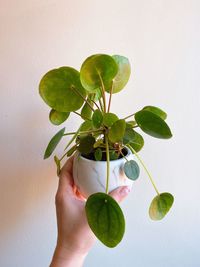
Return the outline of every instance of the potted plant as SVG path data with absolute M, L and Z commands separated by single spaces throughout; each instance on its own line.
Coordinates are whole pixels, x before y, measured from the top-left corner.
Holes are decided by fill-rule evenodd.
M 71 67 L 63 67 L 51 70 L 44 75 L 41 80 L 39 86 L 39 91 L 40 95 L 47 105 L 51 107 L 49 118 L 54 125 L 60 125 L 69 118 L 71 112 L 75 113 L 84 120 L 75 132 L 65 132 L 65 128 L 60 129 L 50 141 L 45 151 L 44 158 L 48 158 L 53 152 L 60 140 L 66 136 L 72 135 L 72 137 L 65 148 L 65 153 L 60 159 L 56 156 L 53 156 L 57 166 L 57 173 L 60 173 L 61 160 L 74 154 L 73 174 L 75 182 L 81 193 L 87 199 L 85 207 L 87 219 L 90 227 L 99 240 L 109 247 L 115 247 L 122 239 L 125 229 L 125 222 L 122 210 L 118 204 L 108 193 L 117 187 L 123 185 L 127 185 L 131 186 L 134 180 L 138 179 L 140 170 L 138 163 L 144 168 L 157 194 L 153 199 L 150 205 L 149 212 L 150 218 L 154 220 L 160 220 L 165 216 L 173 204 L 174 198 L 170 193 L 160 193 L 156 187 L 154 182 L 138 153 L 143 148 L 144 140 L 142 136 L 136 129 L 140 129 L 145 133 L 156 138 L 167 139 L 173 137 L 170 129 L 165 120 L 167 115 L 164 111 L 157 107 L 151 106 L 147 106 L 136 112 L 123 118 L 119 118 L 116 114 L 110 112 L 111 102 L 113 95 L 121 91 L 127 83 L 130 77 L 131 69 L 129 61 L 126 57 L 118 55 L 113 56 L 102 54 L 96 54 L 87 58 L 83 63 L 79 72 Z

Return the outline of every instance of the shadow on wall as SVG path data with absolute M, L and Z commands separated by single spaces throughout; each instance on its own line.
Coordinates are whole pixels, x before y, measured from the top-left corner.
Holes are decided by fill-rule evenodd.
M 2 129 L 1 138 L 1 167 L 0 180 L 1 184 L 0 189 L 0 209 L 1 213 L 0 228 L 1 246 L 3 246 L 4 241 L 14 238 L 12 237 L 26 222 L 37 220 L 37 216 L 43 215 L 42 204 L 49 195 L 55 195 L 51 188 L 55 188 L 56 179 L 55 170 L 53 162 L 49 165 L 49 161 L 44 162 L 42 158 L 43 154 L 43 148 L 46 142 L 46 138 L 44 138 L 44 131 L 41 130 L 46 127 L 47 122 L 46 118 L 41 118 L 41 112 L 28 112 L 26 111 L 23 117 L 18 116 L 18 119 L 15 124 L 7 128 Z M 8 122 L 13 120 L 8 118 Z

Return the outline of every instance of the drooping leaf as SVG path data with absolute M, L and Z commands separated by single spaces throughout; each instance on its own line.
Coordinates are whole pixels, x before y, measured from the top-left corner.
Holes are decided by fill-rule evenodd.
M 60 125 L 61 124 L 69 117 L 70 113 L 71 112 L 60 112 L 53 109 L 50 112 L 49 116 L 49 120 L 50 120 L 52 124 L 56 125 Z
M 93 136 L 89 135 L 85 136 L 80 138 L 80 143 L 78 147 L 78 149 L 81 153 L 85 154 L 89 154 L 93 149 L 93 146 L 95 142 L 95 138 Z
M 65 131 L 65 126 L 64 128 L 58 131 L 53 137 L 50 141 L 45 151 L 44 158 L 45 159 L 51 156 L 51 155 L 58 144 L 63 136 L 63 135 Z
M 125 134 L 124 135 L 123 140 L 123 144 L 125 145 L 129 143 L 130 143 L 130 142 L 135 140 L 135 131 L 126 124 Z
M 109 140 L 114 143 L 116 142 L 120 142 L 124 139 L 123 138 L 125 131 L 126 125 L 125 120 L 121 119 L 119 120 L 117 120 L 111 127 L 109 131 L 108 136 Z
M 99 128 L 101 125 L 103 120 L 103 116 L 101 111 L 98 109 L 96 109 L 93 114 L 92 119 L 93 125 L 95 128 Z
M 85 97 L 86 93 L 80 82 L 80 75 L 78 71 L 70 67 L 62 67 L 60 68 L 51 70 L 44 75 L 40 82 L 39 88 L 39 92 L 44 101 L 52 108 L 58 111 L 63 112 L 68 112 L 77 110 L 83 105 L 84 99 L 75 91 L 78 91 L 81 95 Z
M 114 55 L 113 57 L 118 66 L 118 71 L 116 76 L 114 77 L 113 82 L 113 93 L 117 93 L 121 91 L 124 88 L 128 81 L 131 73 L 131 67 L 129 61 L 126 57 L 118 55 Z M 107 88 L 107 92 L 109 92 L 108 90 Z
M 57 168 L 57 176 L 59 176 L 61 168 L 60 163 L 60 161 L 57 156 L 54 156 L 54 160 L 56 164 Z
M 91 119 L 93 111 L 92 110 L 88 103 L 86 102 L 83 106 L 81 110 L 81 115 L 84 120 L 88 120 Z M 87 97 L 87 101 L 89 101 L 92 106 L 93 106 L 88 98 Z
M 126 175 L 129 179 L 134 180 L 138 179 L 140 172 L 139 166 L 138 165 L 136 161 L 132 160 L 125 162 L 124 167 L 124 171 Z
M 170 209 L 173 204 L 174 200 L 174 197 L 169 193 L 161 193 L 161 194 L 156 196 L 152 201 L 149 210 L 149 215 L 152 220 L 159 220 L 163 219 Z
M 142 109 L 145 110 L 152 112 L 157 115 L 162 119 L 164 120 L 168 117 L 167 116 L 166 112 L 165 112 L 161 109 L 157 107 L 153 106 L 146 106 Z
M 132 138 L 132 141 L 128 144 L 137 152 L 138 152 L 143 148 L 144 144 L 144 140 L 142 136 L 138 133 L 135 131 L 134 130 L 135 135 L 133 140 Z
M 98 147 L 95 151 L 94 155 L 95 157 L 96 162 L 97 161 L 101 161 L 102 157 L 102 150 L 99 148 Z
M 105 87 L 106 88 L 110 88 L 112 80 L 116 76 L 118 69 L 118 67 L 115 61 L 111 56 L 103 54 L 97 54 L 89 57 L 84 61 L 81 67 L 80 74 L 81 83 L 85 89 L 91 92 L 93 92 L 102 86 L 101 80 L 101 78 Z
M 118 120 L 119 120 L 118 116 L 116 114 L 112 113 L 104 113 L 103 118 L 103 123 L 106 127 L 110 127 Z
M 91 229 L 98 239 L 105 245 L 111 248 L 117 246 L 122 239 L 124 234 L 125 228 L 125 222 L 123 213 L 120 207 L 116 201 L 110 196 L 104 193 L 95 193 L 89 197 L 86 203 L 85 209 L 88 222 Z
M 146 133 L 154 137 L 158 138 L 167 139 L 172 137 L 172 134 L 170 129 L 166 122 L 157 115 L 152 112 L 145 110 L 141 110 L 135 114 L 135 119 L 139 127 Z

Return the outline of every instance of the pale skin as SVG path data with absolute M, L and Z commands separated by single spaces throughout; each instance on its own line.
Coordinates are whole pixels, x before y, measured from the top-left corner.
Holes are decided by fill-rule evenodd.
M 96 240 L 95 236 L 89 227 L 87 221 L 85 211 L 85 200 L 79 192 L 74 184 L 73 176 L 72 174 L 73 158 L 69 158 L 63 167 L 60 174 L 58 189 L 56 195 L 56 204 L 57 222 L 58 232 L 57 243 L 50 267 L 82 267 L 85 259 L 88 253 L 94 244 Z M 120 202 L 127 196 L 130 191 L 130 188 L 124 186 L 116 189 L 109 194 L 117 201 Z

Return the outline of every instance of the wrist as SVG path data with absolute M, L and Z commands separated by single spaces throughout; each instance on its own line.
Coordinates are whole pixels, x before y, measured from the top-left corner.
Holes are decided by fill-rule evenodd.
M 81 267 L 83 264 L 84 260 L 87 255 L 88 254 L 78 249 L 71 248 L 70 246 L 65 245 L 65 246 L 57 244 L 52 261 L 50 267 L 75 267 L 73 266 Z

